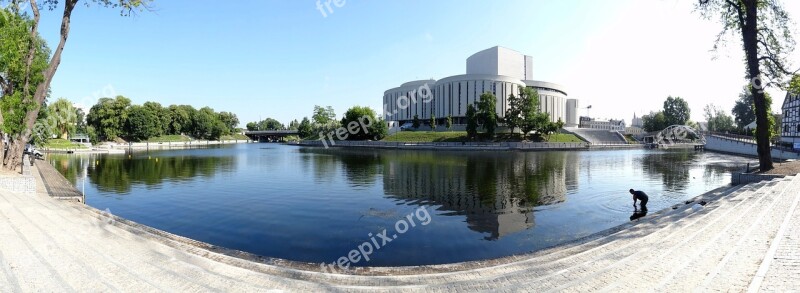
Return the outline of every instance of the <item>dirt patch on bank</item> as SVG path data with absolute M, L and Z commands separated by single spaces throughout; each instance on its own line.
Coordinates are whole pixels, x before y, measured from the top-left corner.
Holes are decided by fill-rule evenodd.
M 777 163 L 773 163 L 774 169 L 758 174 L 770 174 L 791 175 L 795 175 L 800 173 L 800 161 L 793 161 L 789 162 Z

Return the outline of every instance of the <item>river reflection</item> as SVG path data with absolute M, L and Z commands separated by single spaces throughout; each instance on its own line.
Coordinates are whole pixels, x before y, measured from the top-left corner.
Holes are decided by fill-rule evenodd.
M 87 203 L 99 209 L 109 208 L 115 214 L 174 233 L 214 244 L 267 256 L 310 262 L 333 261 L 383 229 L 392 229 L 398 220 L 421 206 L 431 210 L 430 225 L 415 227 L 363 265 L 384 266 L 432 264 L 484 259 L 528 252 L 572 240 L 630 221 L 633 210 L 628 189 L 645 190 L 650 196 L 649 209 L 656 211 L 728 183 L 730 171 L 739 169 L 749 160 L 731 156 L 703 152 L 650 150 L 539 152 L 480 152 L 302 148 L 282 145 L 253 144 L 205 149 L 161 151 L 128 155 L 48 156 L 48 160 L 63 174 L 77 185 L 86 184 Z

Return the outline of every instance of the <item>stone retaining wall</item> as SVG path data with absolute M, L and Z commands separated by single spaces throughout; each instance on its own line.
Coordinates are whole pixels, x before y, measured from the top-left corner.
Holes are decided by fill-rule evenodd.
M 732 185 L 736 185 L 754 183 L 773 179 L 778 178 L 784 178 L 786 175 L 768 174 L 761 174 L 739 173 L 732 173 L 731 180 Z

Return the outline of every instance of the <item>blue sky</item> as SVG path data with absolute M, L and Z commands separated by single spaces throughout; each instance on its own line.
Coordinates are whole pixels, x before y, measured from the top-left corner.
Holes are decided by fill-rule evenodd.
M 702 120 L 702 107 L 710 102 L 730 110 L 745 81 L 740 47 L 735 41 L 716 56 L 709 51 L 720 26 L 692 12 L 693 0 L 618 0 L 514 1 L 442 0 L 376 1 L 348 0 L 325 18 L 316 7 L 317 0 L 290 0 L 180 1 L 155 1 L 153 12 L 143 12 L 134 17 L 120 17 L 117 10 L 79 6 L 74 13 L 71 35 L 52 86 L 52 98 L 64 97 L 80 105 L 91 106 L 98 98 L 112 94 L 123 95 L 138 103 L 150 100 L 164 104 L 188 104 L 237 113 L 242 124 L 271 116 L 285 123 L 310 115 L 314 105 L 333 106 L 339 116 L 352 105 L 367 105 L 380 112 L 382 92 L 408 80 L 445 77 L 465 73 L 465 59 L 473 53 L 499 44 L 534 57 L 534 78 L 564 84 L 583 106 L 592 105 L 592 117 L 630 119 L 634 112 L 640 114 L 659 109 L 667 95 L 680 96 L 689 101 L 693 120 Z M 54 48 L 60 19 L 55 11 L 44 13 L 40 31 Z M 789 1 L 788 11 L 800 11 L 798 3 Z M 784 94 L 775 91 L 776 98 L 777 110 Z M 800 63 L 795 53 L 794 64 Z

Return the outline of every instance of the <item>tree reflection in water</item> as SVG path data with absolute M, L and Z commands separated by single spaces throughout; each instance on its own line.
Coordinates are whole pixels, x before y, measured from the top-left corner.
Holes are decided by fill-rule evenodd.
M 129 159 L 128 155 L 96 155 L 78 156 L 72 155 L 50 154 L 47 159 L 51 164 L 71 182 L 76 183 L 85 168 L 90 183 L 96 185 L 99 191 L 120 194 L 130 193 L 132 185 L 156 186 L 168 181 L 174 182 L 189 181 L 197 177 L 213 177 L 221 171 L 233 169 L 235 162 L 234 158 L 229 156 L 149 156 L 145 153 L 133 154 Z

